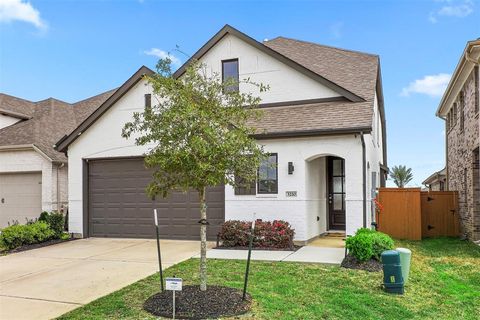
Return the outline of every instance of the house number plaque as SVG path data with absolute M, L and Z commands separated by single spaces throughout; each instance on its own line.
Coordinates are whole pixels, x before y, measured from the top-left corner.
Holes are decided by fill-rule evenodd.
M 297 197 L 297 191 L 286 191 L 286 197 Z

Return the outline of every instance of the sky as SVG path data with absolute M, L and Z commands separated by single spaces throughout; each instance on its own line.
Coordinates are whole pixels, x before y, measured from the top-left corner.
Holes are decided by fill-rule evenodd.
M 173 55 L 175 64 L 179 66 L 223 26 L 229 24 L 259 41 L 282 36 L 380 55 L 387 124 L 388 148 L 388 166 L 405 165 L 413 169 L 414 178 L 409 186 L 421 186 L 421 182 L 432 173 L 443 168 L 445 164 L 444 141 L 444 121 L 434 116 L 438 104 L 467 42 L 480 37 L 480 2 L 471 0 L 377 1 L 208 1 L 98 0 L 75 1 L 55 0 L 0 0 L 0 92 L 34 101 L 52 97 L 68 102 L 74 102 L 119 86 L 143 65 L 154 69 L 157 60 L 169 52 Z

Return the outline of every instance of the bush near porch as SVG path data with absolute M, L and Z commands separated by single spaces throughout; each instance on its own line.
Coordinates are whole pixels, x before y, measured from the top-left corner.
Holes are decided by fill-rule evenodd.
M 345 245 L 349 252 L 351 254 L 360 261 L 366 261 L 371 259 L 375 259 L 378 261 L 380 261 L 382 251 L 390 250 L 394 248 L 394 243 L 393 239 L 389 236 L 385 234 L 371 229 L 366 228 L 362 228 L 357 231 L 355 235 L 346 239 L 346 243 Z
M 406 293 L 402 296 L 386 294 L 381 287 L 383 274 L 315 264 L 252 261 L 248 292 L 253 296 L 253 311 L 241 319 L 416 319 L 456 319 L 477 320 L 480 315 L 480 247 L 468 242 L 450 238 L 439 238 L 420 241 L 396 241 L 397 246 L 412 249 L 412 264 L 409 281 L 406 287 Z M 90 319 L 157 319 L 142 309 L 145 300 L 158 291 L 160 277 L 156 274 L 77 309 L 59 318 L 63 320 Z M 224 285 L 242 289 L 246 261 L 230 260 L 209 260 L 210 271 L 209 280 L 211 285 Z M 198 284 L 198 260 L 191 259 L 166 270 L 165 276 L 175 275 L 184 279 L 184 284 Z
M 268 248 L 285 249 L 293 247 L 293 241 L 294 231 L 288 222 L 280 220 L 268 221 L 257 220 L 255 223 L 255 229 L 253 243 L 253 247 L 258 248 Z M 224 247 L 247 247 L 249 244 L 249 235 L 252 222 L 234 220 L 230 220 L 223 223 L 219 235 L 219 239 Z

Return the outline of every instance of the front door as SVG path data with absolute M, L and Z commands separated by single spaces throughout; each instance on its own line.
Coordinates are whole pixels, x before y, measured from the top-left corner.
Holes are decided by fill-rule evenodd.
M 330 230 L 345 230 L 345 224 L 346 220 L 345 215 L 345 163 L 344 159 L 336 157 L 328 157 L 327 175 L 328 183 L 328 224 Z

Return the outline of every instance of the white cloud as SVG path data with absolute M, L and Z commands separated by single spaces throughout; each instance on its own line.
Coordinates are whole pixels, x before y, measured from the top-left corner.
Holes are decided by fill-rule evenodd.
M 333 37 L 337 39 L 341 38 L 343 33 L 342 34 L 344 23 L 340 21 L 335 23 L 330 26 L 330 32 Z
M 429 22 L 436 23 L 441 16 L 462 18 L 467 16 L 471 14 L 474 10 L 474 4 L 472 0 L 464 0 L 460 2 L 458 1 L 446 0 L 448 1 L 440 1 L 446 4 L 437 10 L 430 12 L 429 17 Z
M 444 92 L 450 80 L 451 76 L 450 74 L 441 73 L 436 75 L 428 75 L 422 78 L 423 79 L 418 79 L 412 82 L 406 87 L 402 89 L 401 96 L 408 96 L 412 93 L 426 94 L 433 97 L 437 97 L 441 96 Z
M 166 57 L 170 58 L 171 61 L 173 65 L 179 66 L 181 63 L 180 59 L 173 55 L 167 52 L 157 48 L 152 48 L 152 49 L 144 51 L 144 54 L 157 57 L 163 59 L 168 58 Z
M 0 22 L 4 22 L 21 21 L 33 24 L 33 25 L 39 29 L 45 30 L 47 28 L 47 24 L 40 18 L 40 12 L 32 6 L 29 2 L 25 2 L 22 0 L 0 0 Z

